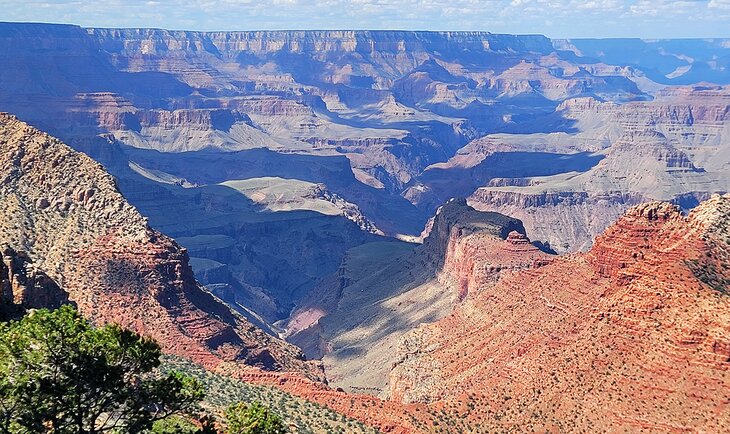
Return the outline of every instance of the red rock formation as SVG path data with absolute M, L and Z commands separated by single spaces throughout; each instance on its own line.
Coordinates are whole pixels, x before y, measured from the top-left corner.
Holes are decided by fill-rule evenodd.
M 492 426 L 567 432 L 615 430 L 665 432 L 726 432 L 730 426 L 730 305 L 728 290 L 730 196 L 717 196 L 703 203 L 685 218 L 674 205 L 656 202 L 636 206 L 598 238 L 590 253 L 562 257 L 545 266 L 506 276 L 477 293 L 472 303 L 466 303 L 449 316 L 410 335 L 404 343 L 405 356 L 392 373 L 391 394 L 395 399 L 458 402 L 465 399 L 477 407 L 470 415 Z
M 433 255 L 437 258 L 438 280 L 450 288 L 454 288 L 458 294 L 458 300 L 463 301 L 469 293 L 482 287 L 488 282 L 498 280 L 501 272 L 527 268 L 549 262 L 549 256 L 530 243 L 520 222 L 497 214 L 476 212 L 462 200 L 459 204 L 452 200 L 441 208 L 435 219 L 436 231 L 425 241 L 424 246 L 427 251 L 435 243 L 442 244 Z M 440 240 L 443 235 L 447 236 L 445 240 Z M 494 223 L 486 223 L 490 218 Z

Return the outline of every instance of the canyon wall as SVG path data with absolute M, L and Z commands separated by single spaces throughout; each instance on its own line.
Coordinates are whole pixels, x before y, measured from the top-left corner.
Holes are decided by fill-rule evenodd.
M 295 310 L 286 324 L 282 325 L 287 339 L 307 349 L 309 357 L 322 358 L 330 383 L 347 391 L 387 397 L 389 393 L 387 374 L 391 365 L 397 361 L 397 343 L 405 333 L 423 324 L 435 321 L 447 315 L 457 306 L 470 298 L 475 287 L 471 282 L 498 281 L 503 275 L 542 264 L 551 257 L 530 243 L 520 221 L 500 214 L 475 211 L 462 199 L 450 201 L 440 208 L 435 217 L 432 229 L 422 245 L 415 247 L 396 242 L 373 242 L 350 249 L 337 272 L 319 282 L 310 300 Z
M 0 85 L 0 110 L 11 112 L 92 157 L 114 176 L 117 187 L 138 213 L 116 212 L 139 228 L 148 223 L 186 248 L 191 261 L 175 243 L 143 254 L 139 268 L 166 262 L 174 271 L 170 281 L 192 281 L 187 264 L 210 291 L 269 336 L 284 335 L 312 357 L 323 358 L 339 385 L 350 376 L 353 390 L 389 395 L 383 368 L 358 370 L 347 366 L 376 366 L 395 352 L 397 338 L 376 349 L 374 329 L 389 337 L 446 315 L 458 303 L 469 303 L 481 283 L 500 281 L 502 273 L 531 266 L 541 251 L 564 253 L 589 250 L 595 237 L 631 206 L 650 200 L 669 200 L 688 210 L 713 194 L 730 190 L 729 94 L 721 69 L 728 52 L 724 41 L 558 41 L 535 35 L 497 35 L 486 32 L 292 31 L 250 32 L 194 32 L 153 29 L 90 29 L 60 25 L 0 23 L 0 63 L 6 66 Z M 423 247 L 400 242 L 417 242 L 429 217 L 453 197 L 465 197 L 471 207 L 520 219 L 523 227 L 496 237 L 482 226 L 454 222 L 451 233 L 437 228 L 442 240 L 427 239 Z M 96 264 L 112 251 L 126 264 L 136 249 L 99 234 L 82 259 Z M 96 200 L 84 190 L 43 198 L 48 209 L 69 209 Z M 69 292 L 46 257 L 23 245 L 12 245 Z M 108 276 L 138 276 L 126 266 L 116 264 Z M 361 318 L 351 314 L 364 306 L 373 314 Z M 200 339 L 216 341 L 218 334 L 201 333 Z M 105 210 L 100 219 L 113 219 L 115 214 Z M 136 242 L 147 243 L 137 228 Z
M 512 424 L 528 429 L 568 431 L 613 429 L 666 431 L 726 431 L 730 365 L 727 272 L 728 250 L 730 195 L 710 198 L 685 217 L 674 204 L 653 202 L 633 207 L 603 234 L 588 253 L 564 256 L 538 267 L 502 277 L 496 284 L 480 284 L 475 295 L 442 320 L 409 333 L 401 343 L 400 357 L 391 375 L 391 398 L 405 401 L 490 402 L 482 408 L 471 406 L 467 417 L 482 417 L 485 427 Z

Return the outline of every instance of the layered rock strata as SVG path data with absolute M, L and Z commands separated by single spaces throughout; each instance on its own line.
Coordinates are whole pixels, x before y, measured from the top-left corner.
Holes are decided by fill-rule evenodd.
M 730 298 L 727 291 L 728 280 L 730 196 L 716 196 L 704 202 L 685 217 L 676 205 L 656 201 L 632 208 L 597 239 L 589 253 L 561 257 L 544 266 L 516 273 L 482 289 L 442 320 L 409 334 L 402 342 L 399 360 L 391 375 L 391 398 L 404 401 L 482 402 L 483 410 L 471 412 L 483 418 L 484 426 L 517 426 L 528 429 L 568 432 L 614 430 L 666 432 L 722 432 L 728 430 L 730 397 Z
M 550 260 L 551 256 L 543 252 L 529 242 L 519 221 L 500 214 L 475 211 L 462 199 L 450 201 L 440 208 L 434 219 L 433 227 L 423 244 L 415 248 L 404 243 L 369 243 L 350 250 L 338 271 L 320 282 L 313 292 L 312 300 L 295 310 L 288 322 L 282 326 L 288 340 L 302 346 L 311 357 L 322 358 L 331 384 L 349 391 L 386 397 L 389 393 L 387 375 L 390 366 L 395 362 L 397 343 L 403 334 L 420 325 L 438 320 L 469 298 L 480 282 L 494 282 L 518 270 L 542 265 Z

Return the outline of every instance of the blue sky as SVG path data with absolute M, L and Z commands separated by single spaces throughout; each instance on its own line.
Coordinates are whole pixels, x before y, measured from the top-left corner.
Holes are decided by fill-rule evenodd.
M 183 0 L 63 0 L 51 1 L 29 0 L 0 0 L 0 21 L 30 21 L 71 23 L 92 27 L 150 27 L 197 30 L 318 29 L 395 29 L 418 30 L 480 30 L 498 33 L 538 33 L 553 37 L 641 37 L 645 38 L 692 37 L 730 37 L 730 0 L 468 0 Z

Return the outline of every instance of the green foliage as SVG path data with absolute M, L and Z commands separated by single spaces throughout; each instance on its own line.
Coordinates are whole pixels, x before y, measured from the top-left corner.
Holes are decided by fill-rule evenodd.
M 175 371 L 170 371 L 164 376 L 154 375 L 154 370 L 159 366 L 161 353 L 159 345 L 152 340 L 115 325 L 95 329 L 70 306 L 65 306 L 55 311 L 39 310 L 31 313 L 18 321 L 0 324 L 0 433 L 14 434 L 37 433 L 71 434 L 140 433 L 149 430 L 155 421 L 164 419 L 171 415 L 190 411 L 204 396 L 201 382 Z
M 186 418 L 178 416 L 171 416 L 171 417 L 157 421 L 152 425 L 151 434 L 196 434 L 199 432 L 199 428 L 189 420 Z
M 201 427 L 197 426 L 188 419 L 180 416 L 175 415 L 155 422 L 152 427 L 150 434 L 219 434 L 212 419 L 208 416 L 204 416 L 200 421 Z
M 228 427 L 227 434 L 282 434 L 287 433 L 281 418 L 266 407 L 257 402 L 248 405 L 242 402 L 227 407 L 226 416 Z

